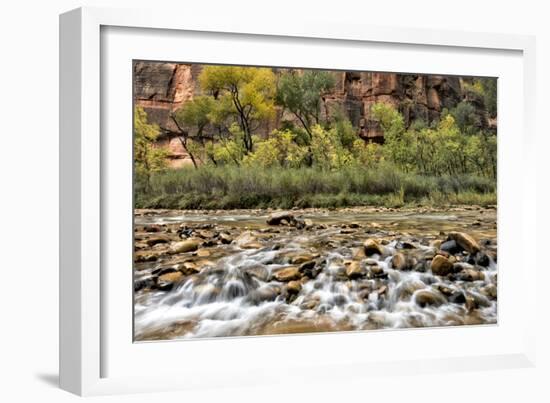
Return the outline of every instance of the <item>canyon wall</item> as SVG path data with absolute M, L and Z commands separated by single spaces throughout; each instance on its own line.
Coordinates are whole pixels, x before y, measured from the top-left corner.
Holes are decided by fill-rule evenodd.
M 345 112 L 361 137 L 368 141 L 383 143 L 383 132 L 371 115 L 371 106 L 379 101 L 395 106 L 403 115 L 407 126 L 418 119 L 429 123 L 439 119 L 442 110 L 452 108 L 467 96 L 463 88 L 464 80 L 456 76 L 446 76 L 369 72 L 357 72 L 335 71 L 336 85 L 334 89 L 323 97 L 323 112 L 328 118 L 336 106 Z M 171 165 L 176 167 L 189 162 L 179 140 L 169 133 L 178 131 L 169 115 L 195 96 L 201 94 L 198 78 L 203 65 L 154 62 L 134 62 L 134 98 L 135 104 L 144 108 L 148 115 L 149 121 L 160 126 L 164 134 L 160 139 L 158 144 L 169 148 L 172 160 Z M 261 134 L 267 134 L 283 120 L 292 118 L 279 109 L 272 122 L 268 122 L 259 130 Z M 481 124 L 484 128 L 490 126 L 482 100 L 470 100 L 477 108 Z

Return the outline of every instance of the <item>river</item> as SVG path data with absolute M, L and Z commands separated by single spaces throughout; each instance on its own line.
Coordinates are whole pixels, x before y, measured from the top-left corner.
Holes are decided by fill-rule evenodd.
M 139 210 L 135 213 L 134 298 L 134 337 L 139 341 L 315 332 L 490 324 L 497 323 L 497 274 L 496 209 L 473 206 L 443 210 L 421 208 L 413 209 L 351 208 L 333 210 L 317 209 L 289 211 L 287 217 L 271 226 L 266 221 L 272 212 L 263 210 L 201 211 Z

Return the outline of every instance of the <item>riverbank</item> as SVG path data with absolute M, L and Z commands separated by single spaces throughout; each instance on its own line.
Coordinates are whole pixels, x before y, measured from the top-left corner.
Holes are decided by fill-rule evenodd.
M 449 209 L 425 208 L 390 208 L 298 209 L 290 211 L 249 210 L 217 211 L 136 210 L 134 282 L 135 298 L 135 339 L 142 340 L 271 334 L 497 323 L 497 274 L 496 209 L 479 206 L 463 206 Z
M 471 175 L 441 176 L 428 176 L 401 172 L 390 165 L 375 168 L 349 167 L 332 171 L 313 168 L 270 168 L 235 166 L 189 168 L 165 171 L 152 174 L 148 182 L 141 178 L 136 179 L 135 206 L 139 208 L 170 209 L 215 209 L 298 208 L 331 208 L 357 206 L 404 207 L 438 207 L 462 205 L 478 205 L 487 206 L 496 204 L 496 183 L 493 179 Z

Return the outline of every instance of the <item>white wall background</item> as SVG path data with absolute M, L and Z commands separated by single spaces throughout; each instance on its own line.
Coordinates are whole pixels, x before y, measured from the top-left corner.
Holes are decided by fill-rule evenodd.
M 283 24 L 299 24 L 300 18 L 316 17 L 324 19 L 379 25 L 418 27 L 529 34 L 537 35 L 537 55 L 538 85 L 537 100 L 540 185 L 546 185 L 549 172 L 547 122 L 550 92 L 550 32 L 545 1 L 530 0 L 514 2 L 469 0 L 452 1 L 428 0 L 359 1 L 355 0 L 272 1 L 208 0 L 190 2 L 162 0 L 71 1 L 5 0 L 0 7 L 0 179 L 0 400 L 7 402 L 31 401 L 50 402 L 75 402 L 76 397 L 57 389 L 58 277 L 58 14 L 81 5 L 120 7 L 162 7 L 171 13 L 180 13 L 182 19 L 214 13 L 231 17 L 232 13 L 245 13 L 252 18 L 278 19 Z M 461 402 L 466 401 L 550 401 L 547 385 L 550 375 L 550 338 L 548 290 L 550 268 L 547 261 L 539 260 L 539 277 L 530 284 L 517 284 L 538 291 L 540 324 L 538 331 L 538 366 L 534 369 L 424 376 L 417 375 L 361 380 L 355 379 L 345 384 L 303 385 L 297 373 L 295 384 L 269 388 L 218 390 L 196 392 L 92 398 L 98 401 L 131 402 L 179 401 L 192 402 L 225 401 L 254 402 L 307 401 L 328 402 L 352 400 L 419 401 Z M 541 258 L 547 245 L 548 213 L 541 208 L 550 204 L 546 186 L 539 186 L 539 232 L 533 236 L 533 249 L 539 249 Z

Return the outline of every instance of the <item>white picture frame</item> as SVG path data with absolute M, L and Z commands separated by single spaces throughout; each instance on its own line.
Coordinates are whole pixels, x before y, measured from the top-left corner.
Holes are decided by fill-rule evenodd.
M 215 41 L 240 41 L 248 46 L 295 46 L 303 50 L 313 46 L 323 46 L 327 49 L 349 49 L 397 52 L 443 53 L 431 67 L 426 65 L 421 73 L 452 71 L 463 52 L 486 63 L 463 68 L 464 74 L 488 72 L 498 67 L 507 79 L 498 88 L 508 94 L 509 104 L 499 102 L 499 111 L 517 111 L 499 119 L 499 165 L 499 247 L 511 244 L 512 229 L 523 246 L 527 245 L 526 233 L 535 233 L 536 219 L 535 197 L 536 175 L 534 151 L 535 38 L 527 36 L 363 26 L 309 21 L 289 27 L 274 22 L 211 18 L 182 20 L 175 15 L 152 10 L 122 10 L 98 8 L 80 8 L 60 16 L 60 383 L 62 388 L 80 395 L 144 392 L 179 389 L 280 382 L 291 377 L 286 369 L 304 370 L 302 380 L 320 380 L 337 372 L 342 378 L 351 373 L 363 377 L 384 373 L 388 374 L 527 367 L 535 365 L 535 319 L 525 313 L 520 322 L 505 291 L 510 278 L 505 265 L 520 264 L 520 276 L 531 277 L 536 275 L 536 254 L 531 254 L 519 262 L 503 249 L 499 256 L 499 325 L 492 327 L 466 327 L 462 329 L 422 329 L 380 332 L 355 332 L 321 335 L 277 336 L 166 343 L 141 343 L 139 348 L 125 335 L 130 324 L 121 319 L 132 318 L 122 311 L 130 307 L 129 299 L 113 300 L 111 282 L 122 285 L 126 276 L 114 277 L 105 269 L 112 266 L 111 259 L 124 259 L 124 253 L 112 254 L 113 245 L 105 240 L 119 242 L 113 234 L 131 231 L 126 218 L 108 213 L 116 202 L 113 187 L 127 192 L 128 170 L 114 168 L 110 161 L 111 149 L 128 150 L 128 141 L 113 142 L 113 136 L 108 136 L 116 125 L 127 125 L 131 103 L 117 102 L 131 83 L 124 80 L 128 72 L 121 68 L 130 58 L 190 61 L 184 50 L 172 57 L 167 49 L 187 34 L 190 45 L 205 36 Z M 442 346 L 442 337 L 466 341 L 491 337 L 493 341 L 486 354 L 482 348 L 418 351 L 405 347 L 383 358 L 372 351 L 367 355 L 351 348 L 365 342 L 394 343 L 411 340 L 411 345 L 424 346 L 427 342 Z M 133 359 L 153 360 L 172 351 L 187 358 L 181 363 L 166 365 L 164 373 L 154 376 L 140 368 L 139 374 L 132 371 Z M 304 353 L 302 357 L 262 369 L 260 353 L 287 346 Z M 271 52 L 258 50 L 252 59 L 220 54 L 229 63 L 279 65 Z M 337 343 L 346 345 L 341 353 L 346 359 L 330 354 L 320 359 L 308 354 L 309 345 L 329 347 Z M 535 312 L 535 294 L 526 288 L 519 291 L 525 312 Z M 400 67 L 398 58 L 388 53 L 387 71 L 411 71 Z M 200 364 L 200 355 L 207 352 L 221 362 L 215 367 Z M 139 32 L 142 49 L 156 49 L 137 54 L 130 42 Z M 519 147 L 506 140 L 513 129 L 522 133 Z M 522 183 L 522 192 L 512 192 L 505 181 Z M 243 361 L 231 370 L 223 364 L 223 360 Z M 329 67 L 348 67 L 350 62 L 344 58 Z M 221 62 L 213 57 L 205 61 L 198 52 L 192 59 L 207 62 Z M 126 116 L 119 122 L 107 104 Z M 490 64 L 494 57 L 502 57 L 502 67 Z M 513 167 L 501 164 L 501 159 L 510 162 L 515 151 Z M 189 365 L 194 365 L 194 376 L 189 376 Z M 242 375 L 248 369 L 252 373 L 245 379 Z M 385 69 L 382 63 L 371 68 Z M 271 354 L 268 359 L 276 360 L 277 354 Z M 312 62 L 311 67 L 324 67 Z M 125 243 L 120 250 L 129 250 Z M 307 60 L 299 64 L 308 67 Z M 131 252 L 127 258 L 131 266 Z

